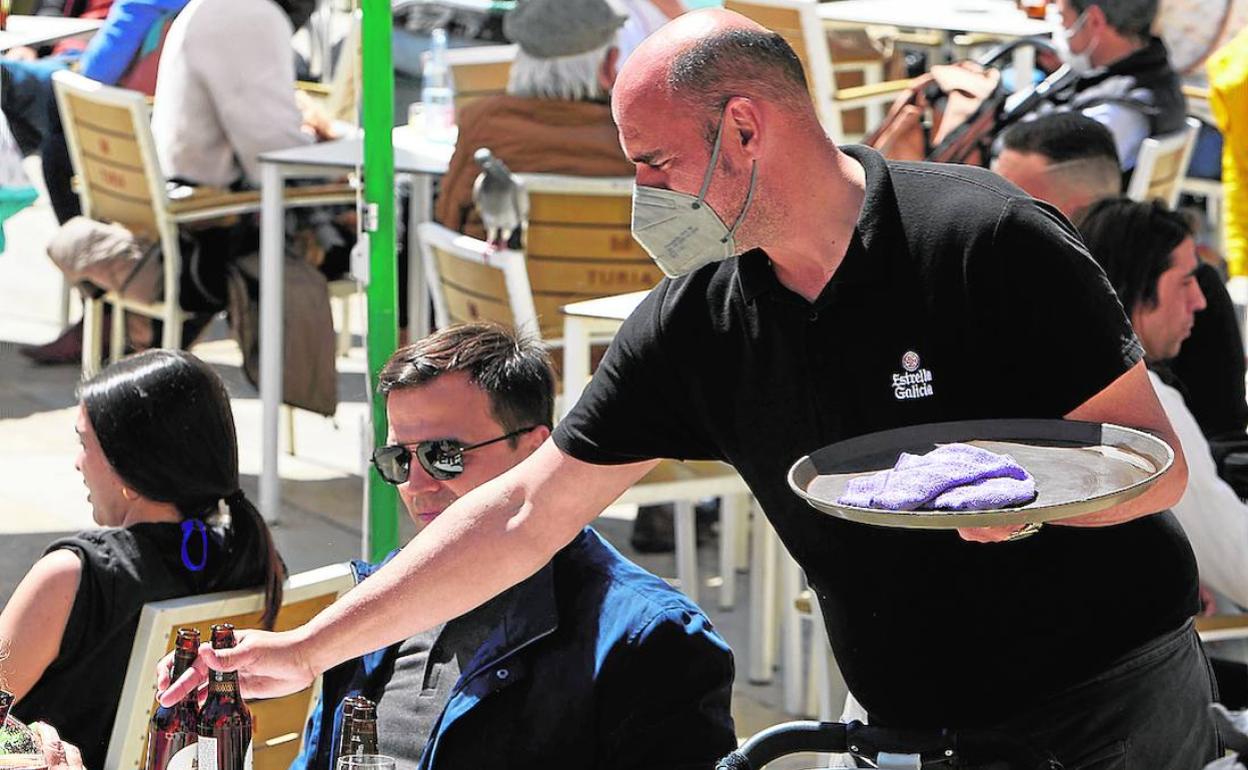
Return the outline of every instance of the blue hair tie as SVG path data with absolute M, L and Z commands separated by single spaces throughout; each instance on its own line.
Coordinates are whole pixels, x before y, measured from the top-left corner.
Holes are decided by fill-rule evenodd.
M 205 524 L 197 518 L 186 519 L 181 523 L 182 535 L 181 557 L 184 564 L 190 571 L 195 572 L 201 571 L 205 568 L 207 560 L 208 539 Z M 192 530 L 198 530 L 201 536 L 201 550 L 202 558 L 198 564 L 192 564 L 187 546 L 190 539 Z

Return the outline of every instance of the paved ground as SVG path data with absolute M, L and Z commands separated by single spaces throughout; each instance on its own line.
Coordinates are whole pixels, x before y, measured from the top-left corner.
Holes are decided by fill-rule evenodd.
M 7 222 L 8 250 L 0 256 L 0 606 L 6 601 L 23 574 L 56 535 L 93 526 L 81 479 L 72 466 L 77 442 L 73 431 L 78 367 L 34 367 L 17 351 L 20 344 L 51 340 L 59 331 L 60 277 L 42 252 L 55 225 L 45 198 Z M 360 552 L 361 522 L 360 423 L 366 413 L 363 352 L 358 347 L 340 361 L 342 403 L 333 419 L 296 413 L 296 452 L 281 457 L 280 469 L 283 480 L 283 520 L 275 529 L 276 542 L 293 572 L 354 557 Z M 779 672 L 773 683 L 759 686 L 745 682 L 746 643 L 751 620 L 745 575 L 737 575 L 739 606 L 731 612 L 710 611 L 713 620 L 734 649 L 740 672 L 733 710 L 742 737 L 789 718 L 782 714 Z M 217 323 L 209 341 L 196 347 L 195 353 L 212 362 L 229 385 L 240 442 L 240 460 L 244 488 L 255 494 L 260 441 L 258 394 L 241 376 L 237 346 L 222 337 L 225 325 Z M 627 542 L 628 520 L 601 519 L 599 528 L 614 544 L 659 575 L 675 574 L 672 555 L 642 557 L 632 553 Z M 716 565 L 713 543 L 699 553 L 705 579 Z M 708 607 L 715 603 L 713 580 L 702 595 Z

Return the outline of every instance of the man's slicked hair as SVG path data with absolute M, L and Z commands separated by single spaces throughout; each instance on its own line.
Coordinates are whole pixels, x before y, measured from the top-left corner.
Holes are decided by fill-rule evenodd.
M 813 106 L 800 59 L 782 35 L 766 30 L 747 28 L 730 28 L 702 39 L 677 56 L 669 69 L 667 84 L 673 96 L 700 109 L 709 120 L 708 144 L 713 142 L 720 116 L 731 97 L 742 96 L 779 103 L 792 110 L 808 110 L 814 115 Z
M 1068 0 L 1070 6 L 1077 14 L 1081 14 L 1094 5 L 1101 8 L 1110 27 L 1125 35 L 1145 39 L 1149 38 L 1151 27 L 1158 11 L 1159 0 Z
M 1172 266 L 1172 252 L 1193 233 L 1185 217 L 1168 209 L 1161 201 L 1139 202 L 1124 198 L 1097 201 L 1078 216 L 1075 222 L 1091 255 L 1103 268 L 1129 318 L 1137 307 L 1154 308 L 1158 300 L 1157 285 L 1161 275 Z
M 494 324 L 475 323 L 452 326 L 435 332 L 396 351 L 379 373 L 378 391 L 384 395 L 403 389 L 422 386 L 445 374 L 465 371 L 473 383 L 485 391 L 490 400 L 492 416 L 505 431 L 510 432 L 534 425 L 553 427 L 555 380 L 549 356 L 542 344 L 534 338 Z
M 1062 177 L 1064 183 L 1081 187 L 1094 199 L 1120 195 L 1122 179 L 1114 137 L 1104 125 L 1080 113 L 1071 111 L 1053 113 L 1010 127 L 1002 137 L 1002 147 L 1015 152 L 1040 155 L 1047 159 L 1054 172 Z

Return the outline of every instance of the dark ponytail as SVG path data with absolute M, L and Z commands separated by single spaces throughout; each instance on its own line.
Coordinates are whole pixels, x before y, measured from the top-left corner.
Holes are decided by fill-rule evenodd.
M 80 386 L 79 394 L 108 463 L 127 485 L 148 499 L 174 505 L 185 520 L 207 521 L 213 517 L 223 499 L 231 513 L 226 545 L 227 563 L 214 570 L 208 591 L 240 586 L 240 576 L 259 566 L 264 576 L 265 596 L 264 627 L 271 628 L 280 604 L 286 571 L 264 519 L 239 489 L 237 439 L 228 394 L 222 381 L 208 365 L 186 351 L 159 349 L 137 354 L 110 366 Z
M 230 511 L 234 532 L 239 541 L 247 543 L 250 551 L 255 551 L 261 562 L 267 565 L 265 577 L 265 608 L 261 620 L 262 628 L 272 630 L 283 597 L 283 583 L 286 577 L 286 569 L 273 541 L 270 530 L 257 508 L 247 499 L 242 491 L 238 490 L 232 495 L 226 497 L 225 502 Z

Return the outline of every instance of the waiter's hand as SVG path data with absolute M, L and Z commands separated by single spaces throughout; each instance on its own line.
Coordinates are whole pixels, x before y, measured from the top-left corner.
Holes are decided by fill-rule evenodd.
M 158 682 L 159 700 L 162 705 L 172 705 L 194 689 L 207 682 L 209 669 L 221 671 L 238 671 L 242 695 L 247 698 L 268 698 L 284 696 L 310 686 L 318 673 L 309 663 L 304 653 L 304 639 L 299 630 L 275 633 L 257 630 L 239 630 L 235 632 L 236 647 L 226 650 L 215 650 L 207 643 L 201 645 L 195 664 L 177 681 L 169 683 L 174 654 L 167 655 L 158 665 Z
M 36 733 L 42 754 L 48 770 L 84 770 L 83 763 L 79 749 L 72 744 L 62 741 L 56 729 L 46 723 L 36 722 L 31 725 L 32 730 Z
M 985 543 L 1004 542 L 1028 526 L 1024 525 L 1012 525 L 974 528 L 961 528 L 957 530 L 961 538 L 967 541 Z

